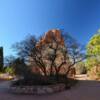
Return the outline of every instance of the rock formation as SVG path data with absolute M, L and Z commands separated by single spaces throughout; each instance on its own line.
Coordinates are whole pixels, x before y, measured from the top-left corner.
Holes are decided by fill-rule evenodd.
M 46 44 L 56 41 L 58 43 L 60 44 L 58 45 L 64 45 L 64 40 L 61 35 L 61 31 L 56 29 L 52 30 L 51 30 L 45 33 L 45 34 L 37 44 L 37 47 L 40 47 Z

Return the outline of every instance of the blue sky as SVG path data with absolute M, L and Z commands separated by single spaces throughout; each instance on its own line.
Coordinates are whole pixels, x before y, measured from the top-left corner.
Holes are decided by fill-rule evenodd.
M 16 42 L 23 40 L 28 34 L 33 34 L 37 36 L 49 30 L 50 29 L 58 28 L 60 29 L 64 29 L 65 32 L 68 32 L 80 42 L 80 43 L 85 44 L 86 44 L 93 35 L 100 27 L 100 0 L 0 0 L 0 46 L 3 46 L 4 48 L 4 56 L 8 56 L 9 55 L 14 54 L 10 46 Z

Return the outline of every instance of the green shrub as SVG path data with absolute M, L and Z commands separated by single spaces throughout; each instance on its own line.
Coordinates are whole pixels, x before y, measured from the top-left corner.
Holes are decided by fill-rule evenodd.
M 5 72 L 10 74 L 13 75 L 14 73 L 14 71 L 12 67 L 6 67 L 5 70 Z

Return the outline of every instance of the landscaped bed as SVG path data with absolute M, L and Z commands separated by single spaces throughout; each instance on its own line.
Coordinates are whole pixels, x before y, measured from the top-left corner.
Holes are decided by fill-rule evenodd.
M 83 55 L 80 53 L 76 51 L 80 49 L 75 47 L 76 49 L 75 51 L 73 47 L 72 49 L 73 45 L 77 45 L 78 44 L 74 44 L 66 36 L 63 36 L 62 31 L 55 29 L 49 31 L 41 38 L 37 39 L 33 36 L 31 36 L 23 41 L 16 44 L 15 43 L 15 48 L 17 51 L 18 58 L 15 59 L 12 63 L 12 67 L 15 75 L 22 78 L 22 77 L 24 78 L 13 82 L 12 81 L 11 88 L 11 92 L 16 93 L 38 94 L 42 94 L 58 92 L 63 90 L 68 89 L 73 85 L 75 84 L 75 81 L 72 79 L 67 78 L 69 77 L 73 77 L 75 73 L 75 70 L 72 70 L 73 66 L 78 62 L 75 58 L 77 57 L 77 59 L 80 58 L 80 54 Z M 65 41 L 67 42 L 67 40 L 69 41 L 67 45 L 67 43 L 65 45 Z M 70 51 L 69 50 L 67 47 L 70 47 Z M 76 55 L 73 54 L 78 54 Z M 66 37 L 66 39 L 64 38 Z M 74 59 L 73 57 L 74 55 Z M 72 56 L 72 60 L 71 58 Z M 80 62 L 80 59 L 79 60 Z
M 72 79 L 67 79 L 66 77 L 62 76 L 60 76 L 58 80 L 55 80 L 55 77 L 48 77 L 50 78 L 46 77 L 41 77 L 41 78 L 39 77 L 38 79 L 38 77 L 33 80 L 21 79 L 22 80 L 12 81 L 12 83 L 10 87 L 10 92 L 18 94 L 38 94 L 36 95 L 44 94 L 48 94 L 62 91 L 68 89 L 73 85 L 77 82 L 76 81 Z
M 12 93 L 23 94 L 46 94 L 58 92 L 65 90 L 66 85 L 64 84 L 55 84 L 55 85 L 41 86 L 40 85 L 34 86 L 14 86 L 10 87 L 10 89 Z

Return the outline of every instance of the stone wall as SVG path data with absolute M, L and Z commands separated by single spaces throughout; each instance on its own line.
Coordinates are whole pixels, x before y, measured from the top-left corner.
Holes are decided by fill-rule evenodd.
M 9 88 L 10 92 L 17 94 L 37 94 L 35 95 L 48 94 L 58 92 L 65 90 L 66 86 L 65 84 L 57 84 L 55 85 L 41 86 L 12 86 Z

